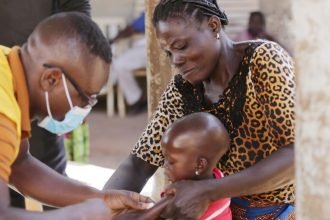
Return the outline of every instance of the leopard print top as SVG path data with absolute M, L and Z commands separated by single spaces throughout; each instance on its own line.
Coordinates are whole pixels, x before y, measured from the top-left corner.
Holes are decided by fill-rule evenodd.
M 170 124 L 182 116 L 195 112 L 204 111 L 216 115 L 224 124 L 229 132 L 231 139 L 231 145 L 229 150 L 220 160 L 218 165 L 225 175 L 233 174 L 251 166 L 280 148 L 294 143 L 294 102 L 295 88 L 293 63 L 289 55 L 279 46 L 275 43 L 264 41 L 252 43 L 247 48 L 238 73 L 234 75 L 228 86 L 220 97 L 218 102 L 208 106 L 204 100 L 204 90 L 203 85 L 193 87 L 178 74 L 172 79 L 162 97 L 151 121 L 133 149 L 132 154 L 156 166 L 162 166 L 163 158 L 160 147 L 160 141 L 163 133 Z M 244 197 L 252 201 L 258 206 L 273 204 L 294 203 L 294 185 L 288 185 L 282 188 L 270 192 Z

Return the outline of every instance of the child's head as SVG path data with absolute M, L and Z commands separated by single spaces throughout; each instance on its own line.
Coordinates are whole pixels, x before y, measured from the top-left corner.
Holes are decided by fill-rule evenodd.
M 185 179 L 199 179 L 210 178 L 212 175 L 212 171 L 221 157 L 229 148 L 230 139 L 226 130 L 222 123 L 214 116 L 210 114 L 201 112 L 191 114 L 176 121 L 167 129 L 162 138 L 161 143 L 162 150 L 165 160 L 164 164 L 165 174 L 169 181 L 173 182 Z

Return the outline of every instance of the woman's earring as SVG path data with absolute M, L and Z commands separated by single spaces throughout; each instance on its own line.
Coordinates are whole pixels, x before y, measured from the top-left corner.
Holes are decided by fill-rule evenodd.
M 216 35 L 216 39 L 220 39 L 220 34 L 218 32 Z
M 197 169 L 195 172 L 196 177 L 197 176 L 199 176 L 199 171 Z

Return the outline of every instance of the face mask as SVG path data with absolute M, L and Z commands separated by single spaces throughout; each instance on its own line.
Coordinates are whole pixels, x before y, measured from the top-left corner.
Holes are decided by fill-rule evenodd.
M 53 118 L 51 112 L 49 102 L 48 93 L 46 90 L 45 94 L 46 104 L 48 115 L 48 116 L 43 119 L 38 125 L 52 133 L 60 135 L 67 133 L 71 131 L 80 125 L 91 110 L 91 106 L 88 106 L 83 108 L 76 106 L 73 107 L 71 98 L 70 97 L 67 86 L 65 77 L 62 73 L 62 80 L 64 85 L 65 93 L 71 109 L 66 113 L 64 120 L 60 121 L 57 120 Z

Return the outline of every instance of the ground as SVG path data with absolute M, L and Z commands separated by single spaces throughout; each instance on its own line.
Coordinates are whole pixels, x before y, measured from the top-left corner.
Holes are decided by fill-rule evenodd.
M 128 116 L 124 118 L 119 118 L 118 116 L 112 117 L 107 117 L 106 112 L 105 103 L 101 101 L 91 113 L 88 117 L 88 121 L 90 128 L 90 144 L 91 148 L 90 163 L 108 168 L 115 169 L 122 160 L 126 158 L 137 140 L 146 126 L 147 122 L 147 114 L 146 112 L 133 116 Z

